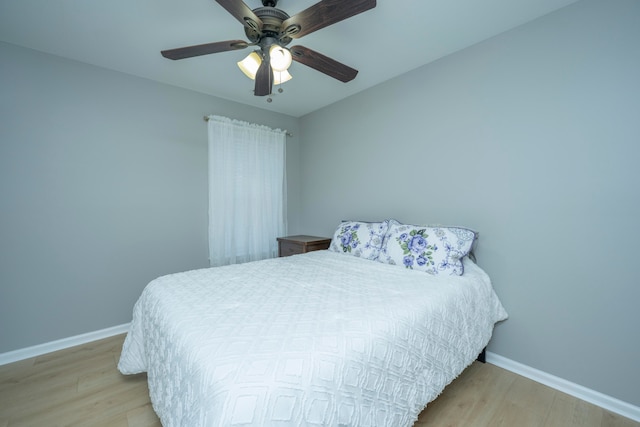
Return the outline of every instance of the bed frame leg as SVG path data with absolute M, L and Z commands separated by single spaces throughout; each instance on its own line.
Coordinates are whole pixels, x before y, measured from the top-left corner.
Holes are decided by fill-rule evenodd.
M 486 363 L 486 346 L 478 356 L 476 360 L 482 363 Z

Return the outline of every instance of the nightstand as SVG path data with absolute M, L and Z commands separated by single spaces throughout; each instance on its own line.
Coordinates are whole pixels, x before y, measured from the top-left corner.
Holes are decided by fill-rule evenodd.
M 329 249 L 328 248 L 331 242 L 330 238 L 302 235 L 296 235 L 277 238 L 279 251 L 278 252 L 279 257 L 283 257 L 297 254 L 301 254 L 313 251 Z

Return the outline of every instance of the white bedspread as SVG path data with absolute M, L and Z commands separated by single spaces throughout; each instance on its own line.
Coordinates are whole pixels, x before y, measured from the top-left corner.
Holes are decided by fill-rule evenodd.
M 411 426 L 427 403 L 432 400 L 473 361 L 488 342 L 495 322 L 507 318 L 486 274 L 472 262 L 466 259 L 464 276 L 435 277 L 425 273 L 327 251 L 317 251 L 306 254 L 230 266 L 190 271 L 161 277 L 149 283 L 135 306 L 131 328 L 125 341 L 118 367 L 124 375 L 147 371 L 152 404 L 165 427 L 232 426 Z

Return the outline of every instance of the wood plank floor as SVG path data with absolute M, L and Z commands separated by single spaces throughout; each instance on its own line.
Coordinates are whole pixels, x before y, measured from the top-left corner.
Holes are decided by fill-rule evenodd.
M 124 335 L 114 337 L 7 365 L 0 366 L 0 427 L 54 427 L 58 426 L 161 427 L 160 423 L 150 404 L 145 375 L 123 376 L 116 369 Z M 443 427 L 447 426 L 482 427 L 640 427 L 640 423 L 622 417 L 492 365 L 475 362 L 438 397 L 420 416 L 414 427 Z

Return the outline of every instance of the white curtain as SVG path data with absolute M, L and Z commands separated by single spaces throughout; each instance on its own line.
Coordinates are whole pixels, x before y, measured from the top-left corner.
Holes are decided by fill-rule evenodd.
M 277 257 L 277 238 L 286 234 L 286 189 L 285 156 L 286 131 L 271 129 L 267 127 L 218 116 L 209 116 L 208 125 L 209 155 L 209 254 L 211 267 Z

